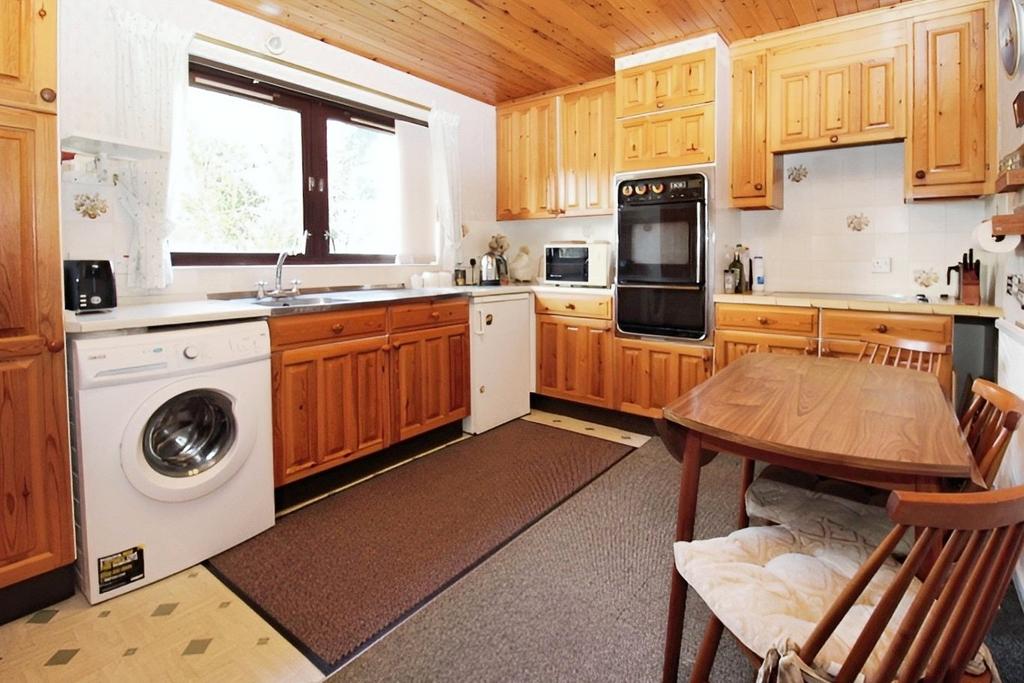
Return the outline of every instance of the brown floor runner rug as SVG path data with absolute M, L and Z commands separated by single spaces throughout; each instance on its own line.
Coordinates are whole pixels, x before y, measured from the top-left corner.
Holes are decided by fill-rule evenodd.
M 372 643 L 373 639 L 404 618 L 629 453 L 631 447 L 525 421 L 517 420 L 395 469 L 282 518 L 272 529 L 209 560 L 209 567 L 327 674 Z

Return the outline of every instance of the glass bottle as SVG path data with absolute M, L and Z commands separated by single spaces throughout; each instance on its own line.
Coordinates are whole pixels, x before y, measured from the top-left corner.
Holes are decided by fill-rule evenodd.
M 742 245 L 737 244 L 734 253 L 734 257 L 729 266 L 729 270 L 734 271 L 735 293 L 744 293 L 745 289 L 744 267 L 742 261 L 741 255 L 742 251 Z

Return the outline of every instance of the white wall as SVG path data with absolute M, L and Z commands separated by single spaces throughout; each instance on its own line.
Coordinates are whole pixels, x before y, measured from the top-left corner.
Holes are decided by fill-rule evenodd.
M 72 133 L 77 121 L 102 119 L 113 107 L 110 78 L 114 72 L 112 48 L 104 35 L 113 30 L 107 7 L 111 3 L 146 16 L 260 52 L 270 34 L 282 36 L 286 50 L 281 58 L 402 98 L 459 114 L 464 219 L 468 222 L 492 220 L 495 208 L 495 108 L 428 82 L 206 0 L 62 0 L 62 16 L 85 16 L 86 22 L 78 20 L 62 26 L 60 48 L 60 83 L 80 92 L 84 83 L 95 95 L 61 100 L 60 121 L 62 136 Z M 84 189 L 66 185 L 62 226 L 66 258 L 107 258 L 119 264 L 128 247 L 131 231 L 115 209 L 100 223 L 77 217 L 69 208 L 70 196 Z M 254 281 L 271 279 L 272 267 L 219 267 L 215 268 L 175 268 L 175 283 L 166 290 L 143 292 L 120 289 L 124 301 L 140 296 L 155 297 L 196 298 L 209 292 L 251 289 Z M 424 267 L 372 266 L 312 266 L 288 268 L 287 278 L 300 277 L 306 286 L 397 283 L 406 281 L 411 273 Z M 380 105 L 382 100 L 363 95 L 364 100 Z M 356 99 L 352 91 L 338 93 Z
M 767 284 L 770 291 L 810 291 L 851 293 L 908 294 L 924 293 L 930 297 L 956 292 L 946 286 L 946 266 L 957 263 L 961 254 L 973 245 L 972 231 L 984 216 L 985 202 L 980 199 L 903 203 L 904 155 L 902 143 L 788 154 L 784 156 L 784 176 L 794 166 L 803 165 L 809 174 L 800 183 L 784 179 L 784 210 L 742 212 L 742 242 L 752 247 L 753 253 L 765 256 Z M 939 276 L 939 283 L 927 288 L 914 283 L 915 272 L 931 270 Z M 871 260 L 887 256 L 892 258 L 892 273 L 879 274 L 871 273 Z M 864 214 L 871 224 L 860 233 L 847 228 L 847 216 Z

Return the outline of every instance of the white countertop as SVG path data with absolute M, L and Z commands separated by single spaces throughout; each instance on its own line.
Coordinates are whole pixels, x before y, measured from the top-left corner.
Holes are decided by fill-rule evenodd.
M 536 292 L 545 293 L 560 293 L 584 296 L 611 296 L 614 291 L 610 288 L 582 287 L 522 284 L 501 286 L 470 286 L 454 287 L 455 290 L 466 292 L 471 297 L 493 296 L 507 294 Z
M 120 306 L 109 312 L 77 314 L 71 311 L 64 311 L 65 333 L 76 334 L 203 322 L 268 317 L 268 308 L 245 302 L 202 299 L 194 301 L 139 304 Z
M 908 297 L 887 297 L 879 295 L 840 294 L 820 293 L 766 293 L 731 294 L 717 293 L 713 296 L 714 303 L 728 303 L 785 306 L 877 312 L 906 313 L 961 316 L 991 318 L 998 318 L 1002 316 L 1002 308 L 990 305 L 965 305 L 954 301 L 944 302 L 917 302 Z

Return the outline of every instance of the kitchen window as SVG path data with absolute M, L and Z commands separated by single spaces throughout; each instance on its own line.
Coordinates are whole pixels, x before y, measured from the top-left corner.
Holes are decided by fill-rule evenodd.
M 190 87 L 186 121 L 187 153 L 182 164 L 181 185 L 175 193 L 175 228 L 170 237 L 173 265 L 272 264 L 281 250 L 298 252 L 291 260 L 298 263 L 394 263 L 402 245 L 399 136 L 395 133 L 396 115 L 367 110 L 268 82 L 256 76 L 229 72 L 207 64 L 193 63 L 190 68 Z

